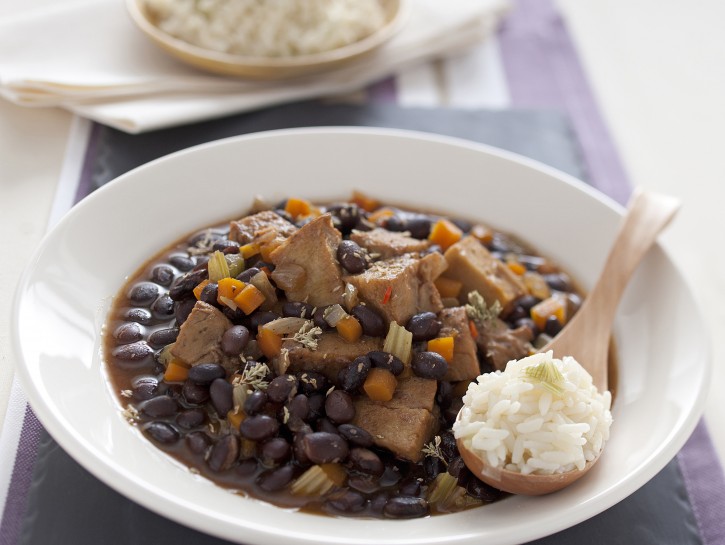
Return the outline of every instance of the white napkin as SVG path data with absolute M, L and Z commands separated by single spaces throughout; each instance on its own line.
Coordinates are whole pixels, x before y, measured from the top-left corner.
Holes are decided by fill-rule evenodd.
M 410 17 L 401 31 L 376 52 L 332 72 L 281 82 L 256 82 L 210 75 L 180 63 L 152 44 L 132 23 L 121 0 L 83 0 L 59 5 L 52 9 L 0 20 L 0 95 L 18 104 L 30 106 L 56 106 L 128 132 L 135 133 L 237 113 L 294 100 L 325 96 L 357 90 L 413 64 L 455 53 L 480 41 L 494 29 L 508 6 L 508 0 L 410 0 Z

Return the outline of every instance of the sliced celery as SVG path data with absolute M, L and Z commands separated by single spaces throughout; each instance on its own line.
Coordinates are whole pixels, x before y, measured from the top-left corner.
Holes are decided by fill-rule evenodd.
M 209 280 L 212 282 L 217 282 L 223 278 L 230 277 L 230 270 L 224 255 L 221 251 L 215 251 L 211 256 L 208 263 Z
M 411 351 L 413 334 L 407 330 L 396 322 L 392 321 L 385 339 L 383 349 L 384 351 L 392 354 L 400 359 L 404 364 L 409 364 L 411 359 Z

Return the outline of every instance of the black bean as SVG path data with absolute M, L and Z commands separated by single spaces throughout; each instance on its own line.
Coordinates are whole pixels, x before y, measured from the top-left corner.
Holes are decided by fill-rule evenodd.
M 534 321 L 530 318 L 523 318 L 515 322 L 514 327 L 519 328 L 524 327 L 529 329 L 531 333 L 529 341 L 530 340 L 537 336 L 540 332 Z
M 386 503 L 382 513 L 387 517 L 399 519 L 404 518 L 417 518 L 425 516 L 429 514 L 429 506 L 427 501 L 422 498 L 414 496 L 396 496 L 391 498 Z
M 176 423 L 181 427 L 187 429 L 193 429 L 206 423 L 206 412 L 199 408 L 193 408 L 182 411 L 176 416 Z
M 218 284 L 215 282 L 210 282 L 202 288 L 199 299 L 200 300 L 210 305 L 214 306 L 218 306 Z
M 406 496 L 419 496 L 421 493 L 421 484 L 419 480 L 415 479 L 408 479 L 400 485 L 399 489 L 399 493 Z
M 169 263 L 181 271 L 184 272 L 190 271 L 195 265 L 195 263 L 193 259 L 187 256 L 179 254 L 174 254 L 169 257 Z
M 226 372 L 224 367 L 216 363 L 201 363 L 190 368 L 188 376 L 189 380 L 197 384 L 204 385 L 208 385 L 218 378 L 226 378 Z
M 459 452 L 454 434 L 450 431 L 446 431 L 440 434 L 441 441 L 440 444 L 440 449 L 442 454 L 446 461 L 450 463 L 454 458 L 459 456 Z
M 298 394 L 288 403 L 288 408 L 290 416 L 290 419 L 298 419 L 305 422 L 309 416 L 309 400 L 307 396 L 303 394 Z
M 405 328 L 413 334 L 413 341 L 417 342 L 430 340 L 436 337 L 440 331 L 441 327 L 441 323 L 437 318 L 436 314 L 429 312 L 422 312 L 411 317 Z
M 326 505 L 338 512 L 349 513 L 361 511 L 365 506 L 366 501 L 364 496 L 361 494 L 352 490 L 342 490 L 332 494 L 326 501 Z
M 430 233 L 432 222 L 430 218 L 426 216 L 414 216 L 406 220 L 405 225 L 405 230 L 409 232 L 411 237 L 422 240 L 427 239 Z
M 200 384 L 188 379 L 183 384 L 182 394 L 184 398 L 189 404 L 196 405 L 202 404 L 209 400 L 210 397 L 209 386 L 205 384 Z
M 355 228 L 359 220 L 363 214 L 360 208 L 354 204 L 349 204 L 337 204 L 327 207 L 326 211 L 331 213 L 336 227 L 341 231 L 343 235 L 348 234 Z
M 205 452 L 212 442 L 211 438 L 204 432 L 200 431 L 193 431 L 195 432 L 188 433 L 185 438 L 185 442 L 191 451 L 197 454 L 201 454 Z
M 374 443 L 373 436 L 365 430 L 352 424 L 341 424 L 337 429 L 340 434 L 352 444 L 361 447 L 371 447 Z
M 127 344 L 117 347 L 112 350 L 112 356 L 117 359 L 126 362 L 140 362 L 151 356 L 153 353 L 153 349 L 144 341 L 138 341 L 133 343 Z
M 221 340 L 221 346 L 222 350 L 226 355 L 233 356 L 237 356 L 241 354 L 246 347 L 250 339 L 250 334 L 249 329 L 242 325 L 234 325 L 225 331 Z
M 147 309 L 139 308 L 130 308 L 125 312 L 124 317 L 126 320 L 137 323 L 147 325 L 151 322 L 152 318 L 152 314 Z
M 135 322 L 128 322 L 121 325 L 114 330 L 113 335 L 114 338 L 121 343 L 129 343 L 138 341 L 143 338 L 144 328 L 139 324 Z
M 405 220 L 399 216 L 393 215 L 388 218 L 385 222 L 385 228 L 390 231 L 399 232 L 405 231 L 406 227 Z
M 268 397 L 272 402 L 279 403 L 283 403 L 295 395 L 297 391 L 297 380 L 296 376 L 284 374 L 274 378 L 270 383 L 266 391 Z
M 443 410 L 447 409 L 451 405 L 452 399 L 452 395 L 453 387 L 450 382 L 446 381 L 439 381 L 436 396 L 436 401 L 439 407 Z
M 362 472 L 376 476 L 382 475 L 384 471 L 384 465 L 379 456 L 367 448 L 356 447 L 349 450 L 349 459 L 355 469 Z
M 444 469 L 444 465 L 440 459 L 436 457 L 425 457 L 422 463 L 425 474 L 428 479 L 431 480 L 435 479 Z
M 217 472 L 228 470 L 234 464 L 238 457 L 239 453 L 239 439 L 234 435 L 228 434 L 215 443 L 211 449 L 207 462 L 211 470 Z
M 330 433 L 339 434 L 338 428 L 330 419 L 326 418 L 320 418 L 317 422 L 315 427 L 316 431 L 321 432 L 326 432 Z
M 348 272 L 352 274 L 358 274 L 365 270 L 367 263 L 366 255 L 361 247 L 355 242 L 351 240 L 344 240 L 340 242 L 337 251 L 337 258 L 341 266 Z
M 347 458 L 349 451 L 347 443 L 340 435 L 324 432 L 305 433 L 302 437 L 302 448 L 307 458 L 312 462 L 317 464 L 341 462 Z
M 370 511 L 375 514 L 380 515 L 382 514 L 384 507 L 387 502 L 389 496 L 387 491 L 383 491 L 378 494 L 370 500 L 369 507 Z
M 152 270 L 150 276 L 151 281 L 162 286 L 169 286 L 173 280 L 175 275 L 174 269 L 167 265 L 162 264 L 154 266 Z
M 141 401 L 149 399 L 156 396 L 158 391 L 159 386 L 158 379 L 152 376 L 143 376 L 134 379 L 132 383 L 132 390 L 134 399 Z
M 168 328 L 164 329 L 160 329 L 153 332 L 149 335 L 148 342 L 153 348 L 160 348 L 176 341 L 179 332 L 179 328 Z
M 249 317 L 250 328 L 256 331 L 259 327 L 276 319 L 280 317 L 277 313 L 270 311 L 257 311 L 252 313 Z
M 541 302 L 541 299 L 532 295 L 525 295 L 516 300 L 516 305 L 522 307 L 528 314 L 533 306 Z
M 439 380 L 443 378 L 448 370 L 448 363 L 439 353 L 424 351 L 415 354 L 412 359 L 411 366 L 414 373 L 420 377 Z
M 306 395 L 310 395 L 327 391 L 329 388 L 329 384 L 325 376 L 315 371 L 305 371 L 307 372 L 300 373 L 298 377 L 299 381 L 299 390 Z
M 264 442 L 261 448 L 260 456 L 263 464 L 267 466 L 272 466 L 277 465 L 288 460 L 291 453 L 291 448 L 289 443 L 284 438 L 276 437 Z
M 181 301 L 176 301 L 174 307 L 174 314 L 176 321 L 177 325 L 180 326 L 184 323 L 193 309 L 195 305 L 196 301 L 195 299 L 185 299 Z
M 242 282 L 249 283 L 251 279 L 259 273 L 262 269 L 255 267 L 250 267 L 239 274 L 236 278 Z
M 159 288 L 156 284 L 149 282 L 139 282 L 130 289 L 128 293 L 128 299 L 137 304 L 150 304 L 159 294 Z
M 398 467 L 392 464 L 388 464 L 390 465 L 386 465 L 385 470 L 383 474 L 380 478 L 380 485 L 386 487 L 390 487 L 396 485 L 402 478 L 400 470 Z
M 209 388 L 209 392 L 212 405 L 220 418 L 226 418 L 227 414 L 234 408 L 233 395 L 233 386 L 223 378 L 218 378 L 213 381 Z
M 461 470 L 465 467 L 465 463 L 461 457 L 457 456 L 452 459 L 449 463 L 447 471 L 452 476 L 457 478 Z
M 280 490 L 286 487 L 291 482 L 294 475 L 294 467 L 291 465 L 285 465 L 264 472 L 260 475 L 257 481 L 258 486 L 263 490 L 267 492 L 271 492 Z
M 243 460 L 236 466 L 235 471 L 236 474 L 243 477 L 248 477 L 255 473 L 257 469 L 257 461 L 253 458 Z
M 151 310 L 159 317 L 166 318 L 174 314 L 175 307 L 175 303 L 168 294 L 164 294 L 154 301 L 154 302 L 151 306 Z
M 300 317 L 308 319 L 311 319 L 315 308 L 311 305 L 307 303 L 292 301 L 286 301 L 283 306 L 282 313 L 284 317 Z
M 557 318 L 557 317 L 552 315 L 547 318 L 545 324 L 544 332 L 551 337 L 555 337 L 562 329 L 563 327 L 561 323 Z
M 347 423 L 353 419 L 355 415 L 355 409 L 352 398 L 347 392 L 340 390 L 334 390 L 326 397 L 325 406 L 325 413 L 330 420 L 337 424 Z
M 173 300 L 178 301 L 186 297 L 193 298 L 193 289 L 200 283 L 208 277 L 208 272 L 205 270 L 200 270 L 187 273 L 174 281 L 169 291 L 169 295 Z
M 267 397 L 266 393 L 260 390 L 256 390 L 247 396 L 246 400 L 244 402 L 244 412 L 249 416 L 253 416 L 259 413 L 267 402 Z
M 215 251 L 235 250 L 237 251 L 232 253 L 239 253 L 239 244 L 238 242 L 226 239 L 222 239 L 216 241 L 211 248 Z
M 147 424 L 143 427 L 144 431 L 155 441 L 162 444 L 172 444 L 179 440 L 180 436 L 179 432 L 171 425 L 165 422 L 154 421 Z
M 342 389 L 348 392 L 354 392 L 362 387 L 372 366 L 371 359 L 367 356 L 360 356 L 341 369 L 338 377 L 338 381 Z
M 309 420 L 314 420 L 322 416 L 324 409 L 325 399 L 325 395 L 321 393 L 317 393 L 309 396 Z
M 312 433 L 312 429 L 307 425 L 296 432 L 293 437 L 293 450 L 295 458 L 298 464 L 304 466 L 312 465 L 305 452 L 305 449 L 303 441 L 305 434 Z
M 463 219 L 457 218 L 453 218 L 449 220 L 465 233 L 469 232 L 472 228 L 472 224 L 468 221 Z
M 572 291 L 571 287 L 571 283 L 569 277 L 564 273 L 552 273 L 543 275 L 544 279 L 550 288 L 557 291 L 567 292 Z
M 370 359 L 373 366 L 379 368 L 386 369 L 396 376 L 401 374 L 404 369 L 404 364 L 399 358 L 387 352 L 381 351 L 372 351 L 367 354 Z
M 493 502 L 499 499 L 503 496 L 503 492 L 483 482 L 474 476 L 471 476 L 466 486 L 466 490 L 469 495 L 477 499 L 487 502 Z
M 369 336 L 378 337 L 383 337 L 386 333 L 386 329 L 384 320 L 379 314 L 366 305 L 356 305 L 351 309 L 351 313 L 360 323 L 364 334 Z
M 371 475 L 357 474 L 352 473 L 348 478 L 347 485 L 352 488 L 365 494 L 371 494 L 380 490 L 380 484 L 378 479 Z
M 246 438 L 254 441 L 258 441 L 269 438 L 275 435 L 279 428 L 279 424 L 276 419 L 266 415 L 257 415 L 246 418 L 240 425 L 240 434 Z
M 466 488 L 468 484 L 471 479 L 475 478 L 469 469 L 465 466 L 460 469 L 457 477 L 457 481 L 459 486 Z
M 179 406 L 176 400 L 170 397 L 161 395 L 150 399 L 144 402 L 140 406 L 140 411 L 141 413 L 153 418 L 161 418 L 171 416 L 177 413 Z
M 506 321 L 512 324 L 516 323 L 518 320 L 526 318 L 530 316 L 529 312 L 523 306 L 516 304 L 506 317 Z
M 315 326 L 320 327 L 323 331 L 331 329 L 331 327 L 324 318 L 324 314 L 328 306 L 323 306 L 317 308 L 313 314 L 313 319 Z

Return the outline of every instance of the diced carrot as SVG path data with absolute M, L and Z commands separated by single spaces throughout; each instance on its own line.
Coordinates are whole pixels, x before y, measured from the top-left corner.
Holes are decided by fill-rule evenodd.
M 248 284 L 233 298 L 234 302 L 245 314 L 249 315 L 261 305 L 265 300 L 265 296 L 257 287 L 252 284 Z
M 432 227 L 428 238 L 431 242 L 440 246 L 444 251 L 461 239 L 463 234 L 460 228 L 448 220 L 444 219 L 439 219 Z
M 234 410 L 227 412 L 227 421 L 233 428 L 238 429 L 241 424 L 247 415 L 242 411 L 236 412 Z
M 459 295 L 462 288 L 462 283 L 455 280 L 443 277 L 439 277 L 433 282 L 442 298 L 457 298 Z
M 196 286 L 193 290 L 193 292 L 197 300 L 200 300 L 201 296 L 201 294 L 204 288 L 210 281 L 207 279 L 205 279 Z
M 178 360 L 173 359 L 168 364 L 164 374 L 164 380 L 168 382 L 184 382 L 188 378 L 189 368 L 183 363 Z
M 478 239 L 482 244 L 490 244 L 493 240 L 493 232 L 488 228 L 484 226 L 479 224 L 474 226 L 471 230 L 471 235 Z
M 386 219 L 394 215 L 394 211 L 389 208 L 380 208 L 374 212 L 369 215 L 367 219 L 372 223 L 377 224 Z
M 363 385 L 363 389 L 370 399 L 374 401 L 390 401 L 393 397 L 397 384 L 397 379 L 390 371 L 380 368 L 372 368 L 368 373 L 367 377 Z
M 544 330 L 547 319 L 551 316 L 555 316 L 562 326 L 566 324 L 567 320 L 567 302 L 566 298 L 555 294 L 533 306 L 530 311 L 531 318 L 539 329 Z
M 427 346 L 427 350 L 431 352 L 435 352 L 441 355 L 449 363 L 453 360 L 455 340 L 451 335 L 447 337 L 434 338 L 428 341 Z
M 522 279 L 529 293 L 535 297 L 543 300 L 549 297 L 551 293 L 550 289 L 543 276 L 536 272 L 528 271 L 523 274 Z
M 282 337 L 276 333 L 261 326 L 257 335 L 257 339 L 258 347 L 266 357 L 270 359 L 275 357 L 280 354 L 282 345 Z
M 478 339 L 479 333 L 474 321 L 473 320 L 469 320 L 468 324 L 469 328 L 469 330 L 474 340 Z
M 310 202 L 306 200 L 297 198 L 288 198 L 285 207 L 285 211 L 289 214 L 295 219 L 302 216 L 306 216 L 310 214 L 312 210 L 312 206 Z
M 506 264 L 509 269 L 517 275 L 520 276 L 524 275 L 527 270 L 525 266 L 518 262 L 513 260 L 511 261 L 507 261 Z
M 391 297 L 392 293 L 392 286 L 388 286 L 385 292 L 382 300 L 382 304 L 387 304 L 389 301 Z
M 275 239 L 264 244 L 260 245 L 260 252 L 262 259 L 266 262 L 271 262 L 271 257 L 272 252 L 278 248 L 281 243 L 281 241 Z
M 243 282 L 234 278 L 226 277 L 228 278 L 223 278 L 218 281 L 218 297 L 217 299 L 220 304 L 224 304 L 221 298 L 223 297 L 229 300 L 233 300 L 241 291 L 245 285 Z
M 337 322 L 336 329 L 339 335 L 348 342 L 356 342 L 362 335 L 362 328 L 360 322 L 353 316 L 350 315 Z
M 368 212 L 372 212 L 380 207 L 380 202 L 367 196 L 359 191 L 353 191 L 351 201 Z
M 240 253 L 243 258 L 247 259 L 251 257 L 260 253 L 260 248 L 259 244 L 255 243 L 250 243 L 240 246 Z

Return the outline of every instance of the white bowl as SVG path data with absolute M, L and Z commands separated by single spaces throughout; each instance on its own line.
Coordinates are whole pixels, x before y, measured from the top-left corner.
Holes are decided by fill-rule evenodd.
M 246 78 L 264 80 L 282 79 L 318 73 L 339 67 L 371 53 L 388 41 L 401 29 L 408 16 L 409 8 L 406 0 L 379 0 L 386 16 L 384 25 L 365 38 L 342 47 L 314 54 L 283 57 L 257 57 L 237 55 L 203 48 L 175 37 L 161 30 L 142 0 L 126 0 L 127 10 L 133 22 L 153 43 L 182 62 L 209 72 Z
M 16 292 L 13 341 L 20 376 L 35 413 L 60 445 L 93 474 L 131 499 L 175 521 L 230 540 L 251 544 L 342 543 L 413 543 L 506 544 L 532 540 L 576 524 L 612 506 L 646 483 L 676 454 L 691 433 L 703 409 L 710 368 L 707 336 L 689 290 L 666 253 L 658 245 L 650 252 L 634 276 L 619 310 L 615 331 L 619 351 L 620 375 L 611 439 L 598 465 L 583 479 L 566 490 L 541 498 L 511 497 L 489 506 L 449 515 L 406 521 L 330 518 L 299 513 L 235 495 L 192 473 L 156 448 L 122 417 L 119 403 L 110 388 L 101 355 L 101 331 L 113 297 L 126 278 L 158 250 L 197 228 L 243 214 L 257 193 L 274 200 L 290 195 L 323 200 L 348 197 L 353 187 L 385 200 L 479 219 L 520 236 L 568 269 L 587 287 L 595 280 L 617 227 L 623 209 L 584 184 L 547 166 L 497 149 L 457 139 L 395 130 L 347 128 L 325 128 L 276 131 L 228 139 L 179 152 L 142 166 L 99 189 L 74 208 L 41 243 Z

